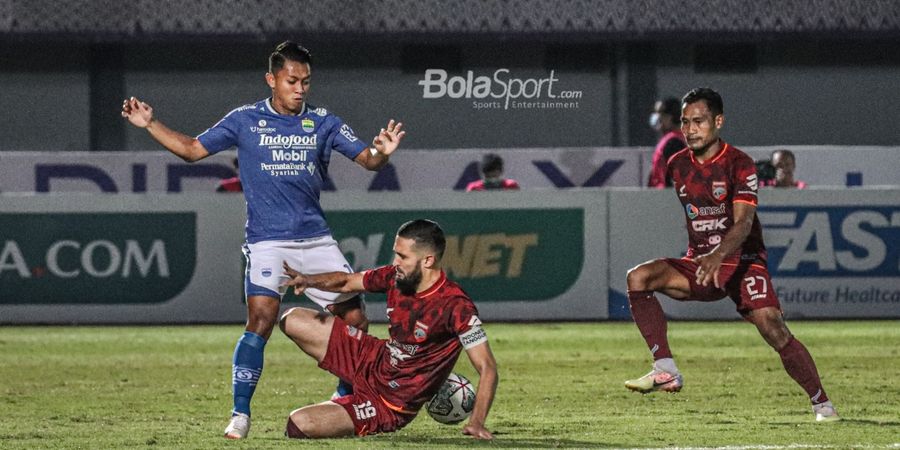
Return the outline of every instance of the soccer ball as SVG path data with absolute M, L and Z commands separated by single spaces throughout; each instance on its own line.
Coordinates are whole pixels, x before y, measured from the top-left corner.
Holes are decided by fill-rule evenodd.
M 470 381 L 463 376 L 452 372 L 434 397 L 425 405 L 426 410 L 431 417 L 436 421 L 443 424 L 455 424 L 461 422 L 470 416 L 475 404 L 475 392 Z

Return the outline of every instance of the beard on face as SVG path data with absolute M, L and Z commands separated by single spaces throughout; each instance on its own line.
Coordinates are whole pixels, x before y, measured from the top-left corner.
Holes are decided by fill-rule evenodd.
M 423 275 L 421 269 L 417 266 L 412 272 L 405 274 L 404 278 L 396 277 L 395 280 L 395 285 L 402 294 L 410 296 L 415 295 L 419 284 L 421 281 Z

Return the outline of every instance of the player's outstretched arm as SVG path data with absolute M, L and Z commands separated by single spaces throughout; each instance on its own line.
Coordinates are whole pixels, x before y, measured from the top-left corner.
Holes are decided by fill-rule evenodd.
M 475 438 L 489 440 L 493 439 L 493 435 L 485 428 L 484 424 L 494 398 L 498 382 L 498 376 L 496 362 L 487 341 L 465 350 L 473 366 L 479 374 L 479 380 L 476 392 L 476 402 L 471 416 L 467 424 L 463 429 L 463 434 L 470 435 Z
M 303 274 L 290 267 L 286 261 L 283 261 L 284 275 L 290 278 L 283 285 L 293 289 L 295 294 L 299 295 L 309 288 L 314 288 L 330 292 L 349 293 L 364 292 L 365 290 L 363 283 L 363 273 L 330 272 L 312 275 Z
M 358 155 L 354 160 L 359 164 L 369 170 L 378 170 L 388 162 L 390 156 L 395 152 L 406 133 L 405 131 L 401 131 L 403 124 L 395 121 L 391 119 L 386 128 L 381 129 L 380 133 L 374 138 L 372 146 Z
M 202 159 L 210 154 L 197 139 L 176 131 L 172 130 L 153 117 L 153 108 L 133 96 L 123 102 L 121 115 L 127 119 L 133 126 L 146 129 L 153 138 L 171 152 L 189 163 Z

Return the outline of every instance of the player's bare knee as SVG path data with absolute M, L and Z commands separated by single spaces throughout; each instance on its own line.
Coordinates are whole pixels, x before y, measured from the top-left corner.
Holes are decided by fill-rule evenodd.
M 286 311 L 281 317 L 279 321 L 279 327 L 285 335 L 292 336 L 288 329 L 295 329 L 299 325 L 298 322 L 302 320 L 302 309 L 295 307 Z
M 627 287 L 629 290 L 636 291 L 646 290 L 647 288 L 649 276 L 649 272 L 646 267 L 646 264 L 641 264 L 628 270 L 626 274 Z
M 346 312 L 342 318 L 350 325 L 367 332 L 368 328 L 369 322 L 365 314 L 359 309 L 354 309 Z
M 286 330 L 287 322 L 291 313 L 294 309 L 295 308 L 291 308 L 283 313 L 279 320 L 279 327 L 281 331 L 285 334 L 287 334 Z
M 300 410 L 295 410 L 288 416 L 285 434 L 286 437 L 294 439 L 309 439 L 310 437 L 304 430 L 308 423 L 308 418 L 306 414 Z
M 778 351 L 788 344 L 792 335 L 781 317 L 781 313 L 773 308 L 764 308 L 759 310 L 753 311 L 752 321 L 757 327 L 760 334 L 764 339 L 774 350 Z

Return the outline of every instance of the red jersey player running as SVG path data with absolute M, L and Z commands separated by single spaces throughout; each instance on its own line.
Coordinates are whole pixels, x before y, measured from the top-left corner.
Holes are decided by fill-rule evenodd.
M 401 225 L 395 240 L 393 265 L 358 273 L 333 272 L 313 275 L 301 274 L 284 264 L 285 274 L 291 278 L 285 283 L 298 294 L 309 287 L 340 293 L 386 292 L 390 340 L 378 339 L 336 317 L 308 309 L 294 308 L 285 313 L 280 322 L 281 330 L 322 367 L 354 385 L 354 393 L 334 400 L 297 409 L 288 418 L 286 436 L 293 438 L 327 438 L 397 431 L 412 421 L 421 407 L 437 392 L 452 370 L 463 348 L 480 376 L 477 390 L 475 407 L 463 433 L 478 439 L 493 439 L 492 434 L 483 426 L 496 390 L 498 379 L 495 361 L 473 302 L 457 284 L 447 279 L 441 267 L 441 260 L 445 247 L 445 237 L 439 224 L 428 220 L 414 220 Z
M 767 343 L 779 353 L 786 371 L 809 395 L 817 421 L 836 421 L 840 419 L 822 386 L 814 361 L 805 347 L 788 330 L 766 266 L 766 250 L 763 242 L 761 226 L 756 214 L 758 181 L 753 160 L 746 154 L 720 139 L 719 134 L 724 122 L 723 103 L 719 94 L 708 88 L 695 88 L 683 96 L 681 125 L 688 147 L 673 155 L 668 162 L 668 173 L 685 211 L 689 243 L 687 257 L 658 259 L 643 263 L 627 272 L 628 297 L 633 317 L 654 358 L 653 370 L 643 377 L 624 382 L 628 389 L 644 393 L 659 390 L 673 392 L 681 390 L 683 382 L 668 345 L 666 319 L 654 292 L 661 292 L 676 300 L 713 301 L 729 296 L 745 319 L 754 324 Z

